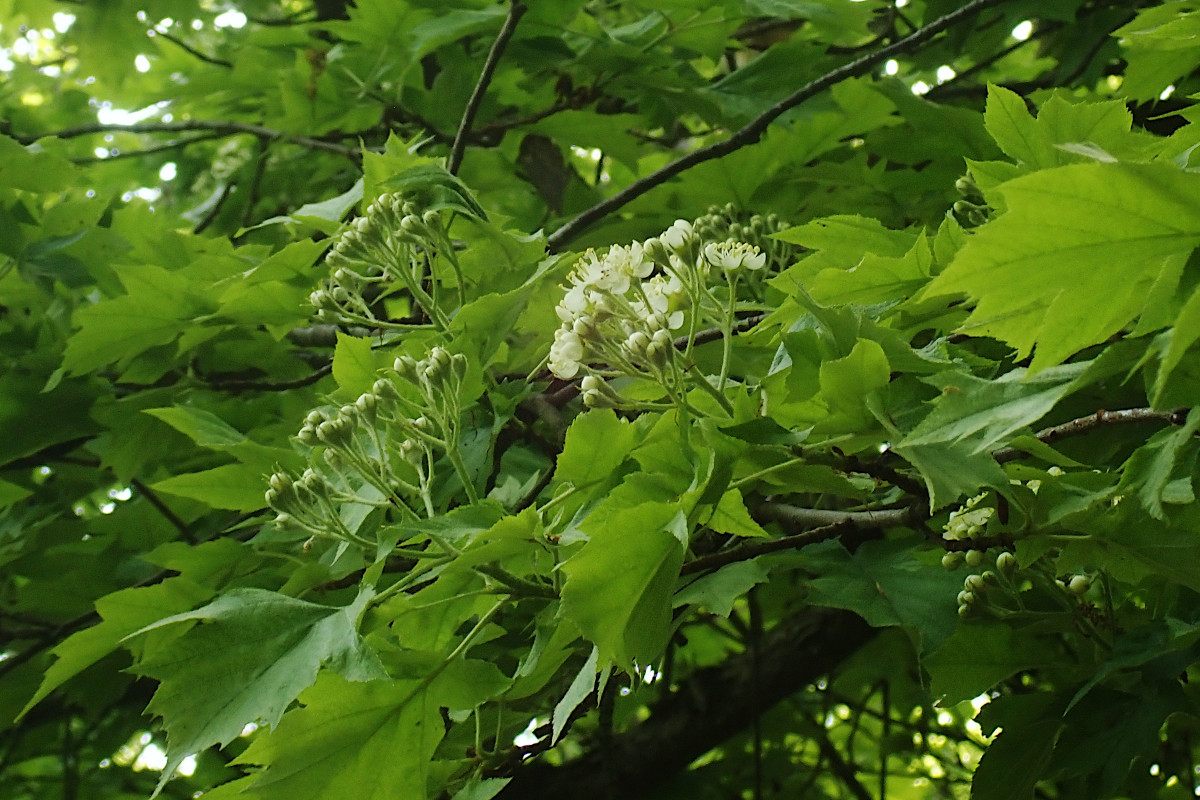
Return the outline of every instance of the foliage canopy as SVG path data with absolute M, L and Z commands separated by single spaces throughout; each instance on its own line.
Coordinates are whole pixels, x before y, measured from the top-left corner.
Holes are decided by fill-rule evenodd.
M 1176 798 L 1196 795 L 1200 606 L 1200 445 L 1200 176 L 1196 168 L 1200 7 L 1193 2 L 934 0 L 612 0 L 356 0 L 3 0 L 0 14 L 0 783 L 11 798 L 456 798 Z

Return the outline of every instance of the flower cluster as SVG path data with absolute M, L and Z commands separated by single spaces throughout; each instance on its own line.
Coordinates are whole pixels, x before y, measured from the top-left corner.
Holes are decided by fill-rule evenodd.
M 392 373 L 375 381 L 371 390 L 337 409 L 319 408 L 309 413 L 295 439 L 314 455 L 310 466 L 298 478 L 280 471 L 270 477 L 265 501 L 277 514 L 277 525 L 302 529 L 314 537 L 326 537 L 363 546 L 372 544 L 358 531 L 364 515 L 344 514 L 347 503 L 367 510 L 374 508 L 394 509 L 405 520 L 413 521 L 435 515 L 432 491 L 436 467 L 443 455 L 453 468 L 471 502 L 478 498 L 458 452 L 458 426 L 462 411 L 460 394 L 468 366 L 466 357 L 435 346 L 422 361 L 405 355 L 396 359 Z
M 721 230 L 722 238 L 701 235 L 696 224 L 680 219 L 656 238 L 608 249 L 603 256 L 589 249 L 576 264 L 556 310 L 562 324 L 555 333 L 548 360 L 550 371 L 561 379 L 588 378 L 581 388 L 586 405 L 621 405 L 621 397 L 604 379 L 620 376 L 643 378 L 656 382 L 673 401 L 682 402 L 689 371 L 679 351 L 689 356 L 696 332 L 702 327 L 719 327 L 728 339 L 738 310 L 736 288 L 741 275 L 763 270 L 771 256 L 760 245 L 727 237 L 742 230 L 742 226 L 716 225 L 717 216 L 704 222 L 709 235 Z M 759 233 L 768 228 L 766 220 L 755 217 Z M 717 385 L 723 386 L 727 369 L 724 365 Z M 698 387 L 713 390 L 702 375 Z M 780 225 L 771 221 L 772 231 Z
M 381 195 L 368 206 L 363 216 L 356 218 L 341 235 L 325 259 L 330 275 L 327 285 L 311 293 L 310 300 L 322 321 L 365 325 L 377 328 L 408 329 L 415 321 L 394 322 L 379 315 L 377 311 L 388 298 L 403 292 L 420 308 L 422 317 L 444 328 L 446 322 L 437 296 L 439 282 L 434 274 L 442 254 L 457 273 L 457 265 L 437 211 L 422 211 L 417 205 L 399 193 Z
M 562 324 L 555 334 L 549 357 L 549 368 L 558 378 L 571 379 L 588 370 L 588 364 L 605 364 L 616 374 L 646 375 L 669 382 L 673 377 L 670 362 L 674 351 L 672 332 L 683 327 L 687 302 L 683 285 L 676 275 L 654 274 L 656 263 L 643 244 L 634 243 L 628 246 L 613 246 L 602 256 L 590 250 L 579 260 L 569 277 L 569 285 L 555 310 Z

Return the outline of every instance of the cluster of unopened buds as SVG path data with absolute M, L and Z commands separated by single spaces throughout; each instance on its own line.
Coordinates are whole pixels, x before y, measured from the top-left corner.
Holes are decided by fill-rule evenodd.
M 315 537 L 328 537 L 365 546 L 371 543 L 346 521 L 341 509 L 348 503 L 396 509 L 406 521 L 434 515 L 431 487 L 438 458 L 444 454 L 462 480 L 469 498 L 477 499 L 458 453 L 458 424 L 461 413 L 461 388 L 468 368 L 466 357 L 435 346 L 422 361 L 405 355 L 395 359 L 393 374 L 377 379 L 370 391 L 335 410 L 317 409 L 309 413 L 295 438 L 316 457 L 299 478 L 280 471 L 270 477 L 265 501 L 277 514 L 277 525 L 305 530 Z
M 585 376 L 581 389 L 585 404 L 592 406 L 622 406 L 621 395 L 605 381 L 618 376 L 645 378 L 657 383 L 672 400 L 679 400 L 687 388 L 688 356 L 696 333 L 702 326 L 720 327 L 728 337 L 737 310 L 736 287 L 741 274 L 762 270 L 769 262 L 768 254 L 755 244 L 734 240 L 706 241 L 689 221 L 679 220 L 657 237 L 640 243 L 611 246 L 602 256 L 590 249 L 577 262 L 556 310 L 561 323 L 550 349 L 548 363 L 552 374 L 565 380 Z M 719 383 L 723 383 L 726 369 L 723 365 Z
M 987 554 L 991 543 L 985 539 L 985 528 L 996 512 L 993 508 L 983 504 L 986 493 L 969 499 L 963 506 L 950 514 L 944 529 L 943 539 L 953 542 L 978 542 L 979 546 L 947 551 L 942 558 L 942 565 L 951 571 L 965 565 L 976 570 L 965 577 L 962 589 L 957 596 L 958 614 L 963 617 L 970 616 L 993 600 L 997 591 L 1016 597 L 1023 589 L 1013 580 L 1019 565 L 1017 555 L 1004 549 L 992 558 Z M 1054 592 L 1061 592 L 1072 598 L 1080 598 L 1087 594 L 1094 582 L 1094 577 L 1086 573 L 1078 573 L 1055 579 L 1045 562 L 1029 566 L 1021 573 L 1030 575 L 1029 586 L 1037 584 Z M 1043 484 L 1040 479 L 1031 479 L 1023 484 L 1036 494 Z M 1055 477 L 1064 474 L 1060 468 L 1051 466 L 1047 471 L 1048 476 Z
M 405 292 L 423 310 L 425 317 L 436 324 L 445 322 L 437 295 L 440 281 L 434 272 L 441 254 L 457 274 L 457 265 L 438 211 L 425 211 L 400 193 L 383 194 L 370 204 L 363 215 L 355 219 L 340 236 L 325 258 L 330 275 L 327 285 L 312 292 L 309 299 L 321 321 L 358 324 L 387 328 L 410 328 L 412 322 L 398 323 L 379 316 L 375 311 L 383 301 L 400 292 Z

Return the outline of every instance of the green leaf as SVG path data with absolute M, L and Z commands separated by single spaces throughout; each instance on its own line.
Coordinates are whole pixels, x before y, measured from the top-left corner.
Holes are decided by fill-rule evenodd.
M 186 756 L 216 744 L 224 745 L 236 738 L 246 724 L 260 719 L 273 728 L 291 702 L 315 681 L 319 667 L 328 665 L 349 680 L 364 681 L 386 676 L 376 656 L 364 646 L 356 631 L 358 620 L 374 593 L 364 589 L 352 604 L 343 608 L 318 605 L 259 589 L 233 589 L 202 608 L 164 618 L 137 631 L 133 636 L 183 622 L 201 622 L 164 648 L 147 653 L 136 666 L 137 671 L 161 682 L 147 710 L 162 716 L 169 735 L 170 749 L 160 788 Z
M 684 513 L 668 503 L 646 503 L 618 511 L 601 519 L 590 518 L 581 526 L 589 535 L 589 540 L 580 551 L 561 567 L 567 577 L 562 592 L 562 611 L 600 651 L 599 659 L 631 669 L 634 663 L 648 663 L 661 654 L 670 630 L 671 599 L 683 559 L 684 543 L 674 529 L 685 522 Z
M 923 234 L 908 252 L 900 256 L 885 256 L 869 253 L 848 269 L 824 269 L 813 277 L 810 284 L 810 293 L 819 302 L 836 305 L 867 305 L 889 301 L 904 300 L 915 295 L 928 281 L 932 264 L 932 254 L 927 240 Z
M 800 562 L 818 576 L 808 583 L 809 601 L 816 604 L 853 611 L 874 627 L 902 626 L 912 635 L 921 652 L 936 648 L 949 637 L 957 622 L 955 595 L 961 587 L 961 578 L 914 556 L 912 540 L 867 541 L 851 555 L 837 540 L 804 549 Z
M 411 197 L 428 210 L 450 209 L 486 221 L 487 215 L 465 184 L 438 164 L 418 164 L 382 182 L 382 188 L 388 191 L 399 192 Z
M 244 435 L 210 412 L 197 408 L 185 406 L 174 406 L 163 408 L 146 409 L 142 412 L 156 417 L 190 438 L 200 446 L 217 449 L 238 445 L 247 440 Z
M 1118 492 L 1135 492 L 1139 500 L 1150 515 L 1159 520 L 1166 519 L 1163 503 L 1181 504 L 1194 502 L 1191 481 L 1192 468 L 1197 449 L 1194 437 L 1200 426 L 1200 409 L 1193 408 L 1189 413 L 1185 425 L 1158 432 L 1132 455 L 1122 467 L 1122 478 L 1117 488 Z M 1176 468 L 1180 461 L 1184 461 L 1184 476 L 1176 475 Z
M 765 537 L 770 535 L 750 516 L 741 493 L 738 489 L 731 489 L 723 493 L 711 516 L 705 524 L 716 532 L 748 537 Z
M 96 397 L 96 388 L 84 380 L 67 380 L 47 392 L 43 390 L 44 376 L 29 374 L 14 369 L 0 376 L 0 430 L 4 431 L 0 439 L 0 466 L 58 444 L 93 435 L 101 428 L 89 415 Z
M 1196 289 L 1189 297 L 1175 319 L 1174 326 L 1167 334 L 1167 347 L 1154 382 L 1152 405 L 1159 407 L 1171 374 L 1179 367 L 1190 347 L 1200 339 L 1200 289 Z
M 611 409 L 591 409 L 577 416 L 568 429 L 563 450 L 558 459 L 555 481 L 579 487 L 583 487 L 610 477 L 627 457 L 639 438 L 636 430 L 630 423 L 618 418 Z
M 364 183 L 361 177 L 350 189 L 337 196 L 324 201 L 304 204 L 289 215 L 272 217 L 248 229 L 252 230 L 280 222 L 301 223 L 316 229 L 327 235 L 335 233 L 341 225 L 341 221 L 349 210 L 363 199 Z
M 674 596 L 674 607 L 692 604 L 701 605 L 717 616 L 728 617 L 736 601 L 747 594 L 751 588 L 768 580 L 768 573 L 755 559 L 737 562 L 727 565 L 710 574 L 703 576 L 689 584 Z
M 940 509 L 964 496 L 972 496 L 987 487 L 1003 491 L 1008 485 L 1008 476 L 990 454 L 973 452 L 969 446 L 957 443 L 941 443 L 929 445 L 894 446 L 894 451 L 918 469 L 930 494 L 930 509 Z
M 329 673 L 322 673 L 317 682 L 300 696 L 301 707 L 287 713 L 269 736 L 259 736 L 235 761 L 264 767 L 246 795 L 253 800 L 424 800 L 427 796 L 431 759 L 444 734 L 438 685 L 411 680 L 379 680 L 354 684 Z
M 185 578 L 174 576 L 156 585 L 121 590 L 97 599 L 95 606 L 101 622 L 71 635 L 51 650 L 57 660 L 45 673 L 40 687 L 21 712 L 22 717 L 49 694 L 68 680 L 116 650 L 124 639 L 160 619 L 164 613 L 181 613 L 212 597 L 213 591 Z
M 1048 369 L 1033 375 L 1020 368 L 1007 372 L 995 380 L 985 380 L 963 372 L 944 373 L 925 380 L 942 391 L 933 409 L 899 445 L 916 446 L 954 443 L 969 446 L 973 454 L 983 453 L 1006 443 L 1012 434 L 1044 417 L 1072 388 L 1075 381 L 1089 367 L 1089 361 Z
M 241 511 L 254 511 L 265 507 L 265 475 L 261 467 L 241 463 L 228 464 L 197 472 L 179 475 L 158 481 L 151 486 L 155 489 L 175 495 L 201 501 L 213 507 Z
M 886 386 L 890 379 L 890 369 L 887 357 L 882 348 L 876 341 L 860 338 L 849 354 L 843 358 L 822 362 L 819 369 L 821 394 L 831 411 L 831 418 L 821 425 L 822 429 L 859 431 L 872 425 L 873 417 L 867 406 L 868 398 L 873 392 Z
M 1060 719 L 1048 718 L 1013 729 L 1006 728 L 990 743 L 974 773 L 971 790 L 971 800 L 1032 800 L 1037 782 L 1042 778 L 1051 758 L 1054 744 L 1061 727 Z
M 930 284 L 927 296 L 965 292 L 978 302 L 962 331 L 1003 339 L 1024 356 L 1037 347 L 1031 369 L 1032 373 L 1061 362 L 1079 350 L 1104 341 L 1136 317 L 1167 256 L 1190 252 L 1200 241 L 1200 176 L 1161 164 L 1088 163 L 1049 169 L 1012 180 L 998 187 L 1009 210 L 980 229 L 959 252 L 950 267 Z
M 333 376 L 344 394 L 348 396 L 357 396 L 370 391 L 376 379 L 377 373 L 377 366 L 370 339 L 350 336 L 338 331 L 336 339 L 336 343 L 332 367 Z
M 948 707 L 980 695 L 1019 671 L 1043 666 L 1054 660 L 1047 654 L 1047 643 L 1027 634 L 1016 631 L 1009 625 L 987 621 L 971 621 L 961 625 L 942 645 L 923 659 L 922 664 L 931 676 L 930 692 L 940 705 Z
M 572 681 L 564 695 L 554 707 L 552 715 L 552 741 L 558 741 L 570 721 L 570 717 L 575 710 L 593 691 L 597 682 L 597 676 L 600 671 L 599 660 L 600 647 L 594 646 L 590 655 Z

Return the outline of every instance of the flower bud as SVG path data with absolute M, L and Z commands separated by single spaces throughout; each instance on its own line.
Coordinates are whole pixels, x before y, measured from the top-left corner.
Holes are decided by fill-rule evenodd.
M 465 379 L 469 365 L 468 357 L 462 353 L 452 355 L 450 362 L 451 371 L 456 381 L 460 383 Z
M 408 355 L 403 355 L 394 360 L 393 368 L 399 375 L 411 381 L 415 381 L 418 376 L 418 370 L 417 361 Z
M 296 437 L 297 440 L 303 444 L 310 446 L 316 445 L 319 441 L 317 436 L 315 427 L 307 424 L 301 428 Z
M 380 378 L 373 383 L 372 392 L 380 401 L 386 402 L 395 400 L 399 397 L 399 393 L 392 381 L 385 378 Z
M 354 405 L 363 418 L 371 422 L 375 420 L 377 413 L 377 399 L 375 395 L 370 393 L 364 393 L 357 398 Z

